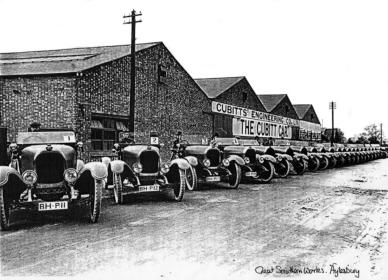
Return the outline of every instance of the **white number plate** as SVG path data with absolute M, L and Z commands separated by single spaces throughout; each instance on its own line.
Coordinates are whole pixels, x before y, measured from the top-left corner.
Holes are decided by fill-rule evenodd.
M 246 172 L 245 175 L 247 177 L 253 177 L 257 176 L 257 172 Z
M 139 192 L 152 192 L 159 191 L 159 185 L 155 184 L 153 185 L 139 186 Z
M 60 210 L 64 210 L 68 209 L 68 201 L 56 201 L 54 202 L 39 202 L 38 205 L 38 211 L 43 211 Z
M 220 176 L 213 176 L 209 177 L 206 177 L 205 180 L 207 182 L 217 182 L 221 181 L 221 180 Z

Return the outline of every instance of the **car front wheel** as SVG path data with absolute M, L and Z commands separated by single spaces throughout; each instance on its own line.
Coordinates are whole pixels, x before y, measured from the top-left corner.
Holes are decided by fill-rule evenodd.
M 178 173 L 179 173 L 179 177 L 178 181 L 174 184 L 173 189 L 173 200 L 180 202 L 183 198 L 185 190 L 186 184 L 186 176 L 185 171 L 181 169 L 177 169 Z
M 276 165 L 275 169 L 276 175 L 277 175 L 281 178 L 286 178 L 289 174 L 291 169 L 291 165 L 289 161 L 285 159 L 284 159 Z
M 123 196 L 122 194 L 123 186 L 121 178 L 122 177 L 118 174 L 114 174 L 113 180 L 114 186 L 114 195 L 115 203 L 118 204 L 122 204 L 123 202 Z
M 2 187 L 0 187 L 0 206 L 1 230 L 8 230 L 9 228 L 10 206 L 9 203 L 7 199 L 4 195 L 4 191 Z
M 187 189 L 191 191 L 198 190 L 197 176 L 196 171 L 194 167 L 190 165 L 188 169 L 186 171 L 186 183 Z
M 261 170 L 257 169 L 257 176 L 252 178 L 258 180 L 260 181 L 258 182 L 265 183 L 269 183 L 272 179 L 274 175 L 274 167 L 273 163 L 267 160 L 265 160 L 263 164 Z
M 241 174 L 241 167 L 235 162 L 231 162 L 229 166 L 228 167 L 229 172 L 230 170 L 231 175 L 229 175 L 229 187 L 232 188 L 238 188 L 239 184 L 240 184 L 242 175 Z
M 102 180 L 96 180 L 95 178 L 94 182 L 94 186 L 90 191 L 89 197 L 90 207 L 90 219 L 92 223 L 96 223 L 98 220 L 100 214 L 101 208 L 102 190 L 104 187 L 104 181 Z

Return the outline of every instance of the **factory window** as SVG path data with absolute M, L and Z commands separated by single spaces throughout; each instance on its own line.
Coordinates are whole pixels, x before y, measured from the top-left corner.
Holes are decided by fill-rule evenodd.
M 247 100 L 247 92 L 244 91 L 243 94 L 243 102 L 246 102 Z
M 311 120 L 314 120 L 314 116 L 315 115 L 311 114 Z
M 96 116 L 98 117 L 92 117 L 91 124 L 91 136 L 92 150 L 99 151 L 105 151 L 113 149 L 113 144 L 118 141 L 118 136 L 121 131 L 126 131 L 128 130 L 124 123 L 123 119 L 108 118 L 102 117 Z

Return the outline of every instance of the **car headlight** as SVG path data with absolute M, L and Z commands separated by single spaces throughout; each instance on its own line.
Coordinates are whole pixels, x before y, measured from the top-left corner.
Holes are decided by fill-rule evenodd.
M 27 170 L 23 172 L 22 177 L 23 181 L 27 184 L 30 185 L 34 184 L 37 180 L 37 175 L 35 171 L 31 170 Z
M 223 158 L 222 163 L 225 167 L 228 167 L 230 165 L 230 161 L 228 159 L 224 159 Z
M 165 174 L 169 172 L 170 168 L 170 164 L 166 163 L 163 163 L 161 166 L 161 172 Z
M 250 161 L 249 157 L 244 157 L 244 161 L 247 165 L 248 163 L 249 165 Z
M 132 166 L 135 173 L 141 173 L 143 169 L 143 168 L 141 164 L 137 162 L 138 163 L 134 163 L 133 166 Z
M 74 183 L 77 179 L 78 175 L 76 170 L 72 168 L 71 168 L 64 170 L 64 179 L 69 183 Z
M 277 159 L 279 162 L 283 160 L 283 158 L 280 154 L 279 156 L 278 154 Z
M 203 160 L 203 164 L 205 167 L 209 167 L 210 165 L 210 160 L 209 159 L 205 159 Z
M 261 163 L 261 164 L 265 162 L 263 161 L 265 161 L 263 157 L 260 156 L 259 159 L 259 163 Z

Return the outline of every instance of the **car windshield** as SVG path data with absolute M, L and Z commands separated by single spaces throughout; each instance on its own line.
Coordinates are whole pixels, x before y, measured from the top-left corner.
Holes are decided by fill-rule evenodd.
M 55 144 L 72 144 L 76 142 L 75 135 L 73 131 L 44 131 L 40 132 L 22 132 L 18 134 L 17 139 L 17 144 L 23 145 L 28 144 L 48 144 L 46 143 Z

